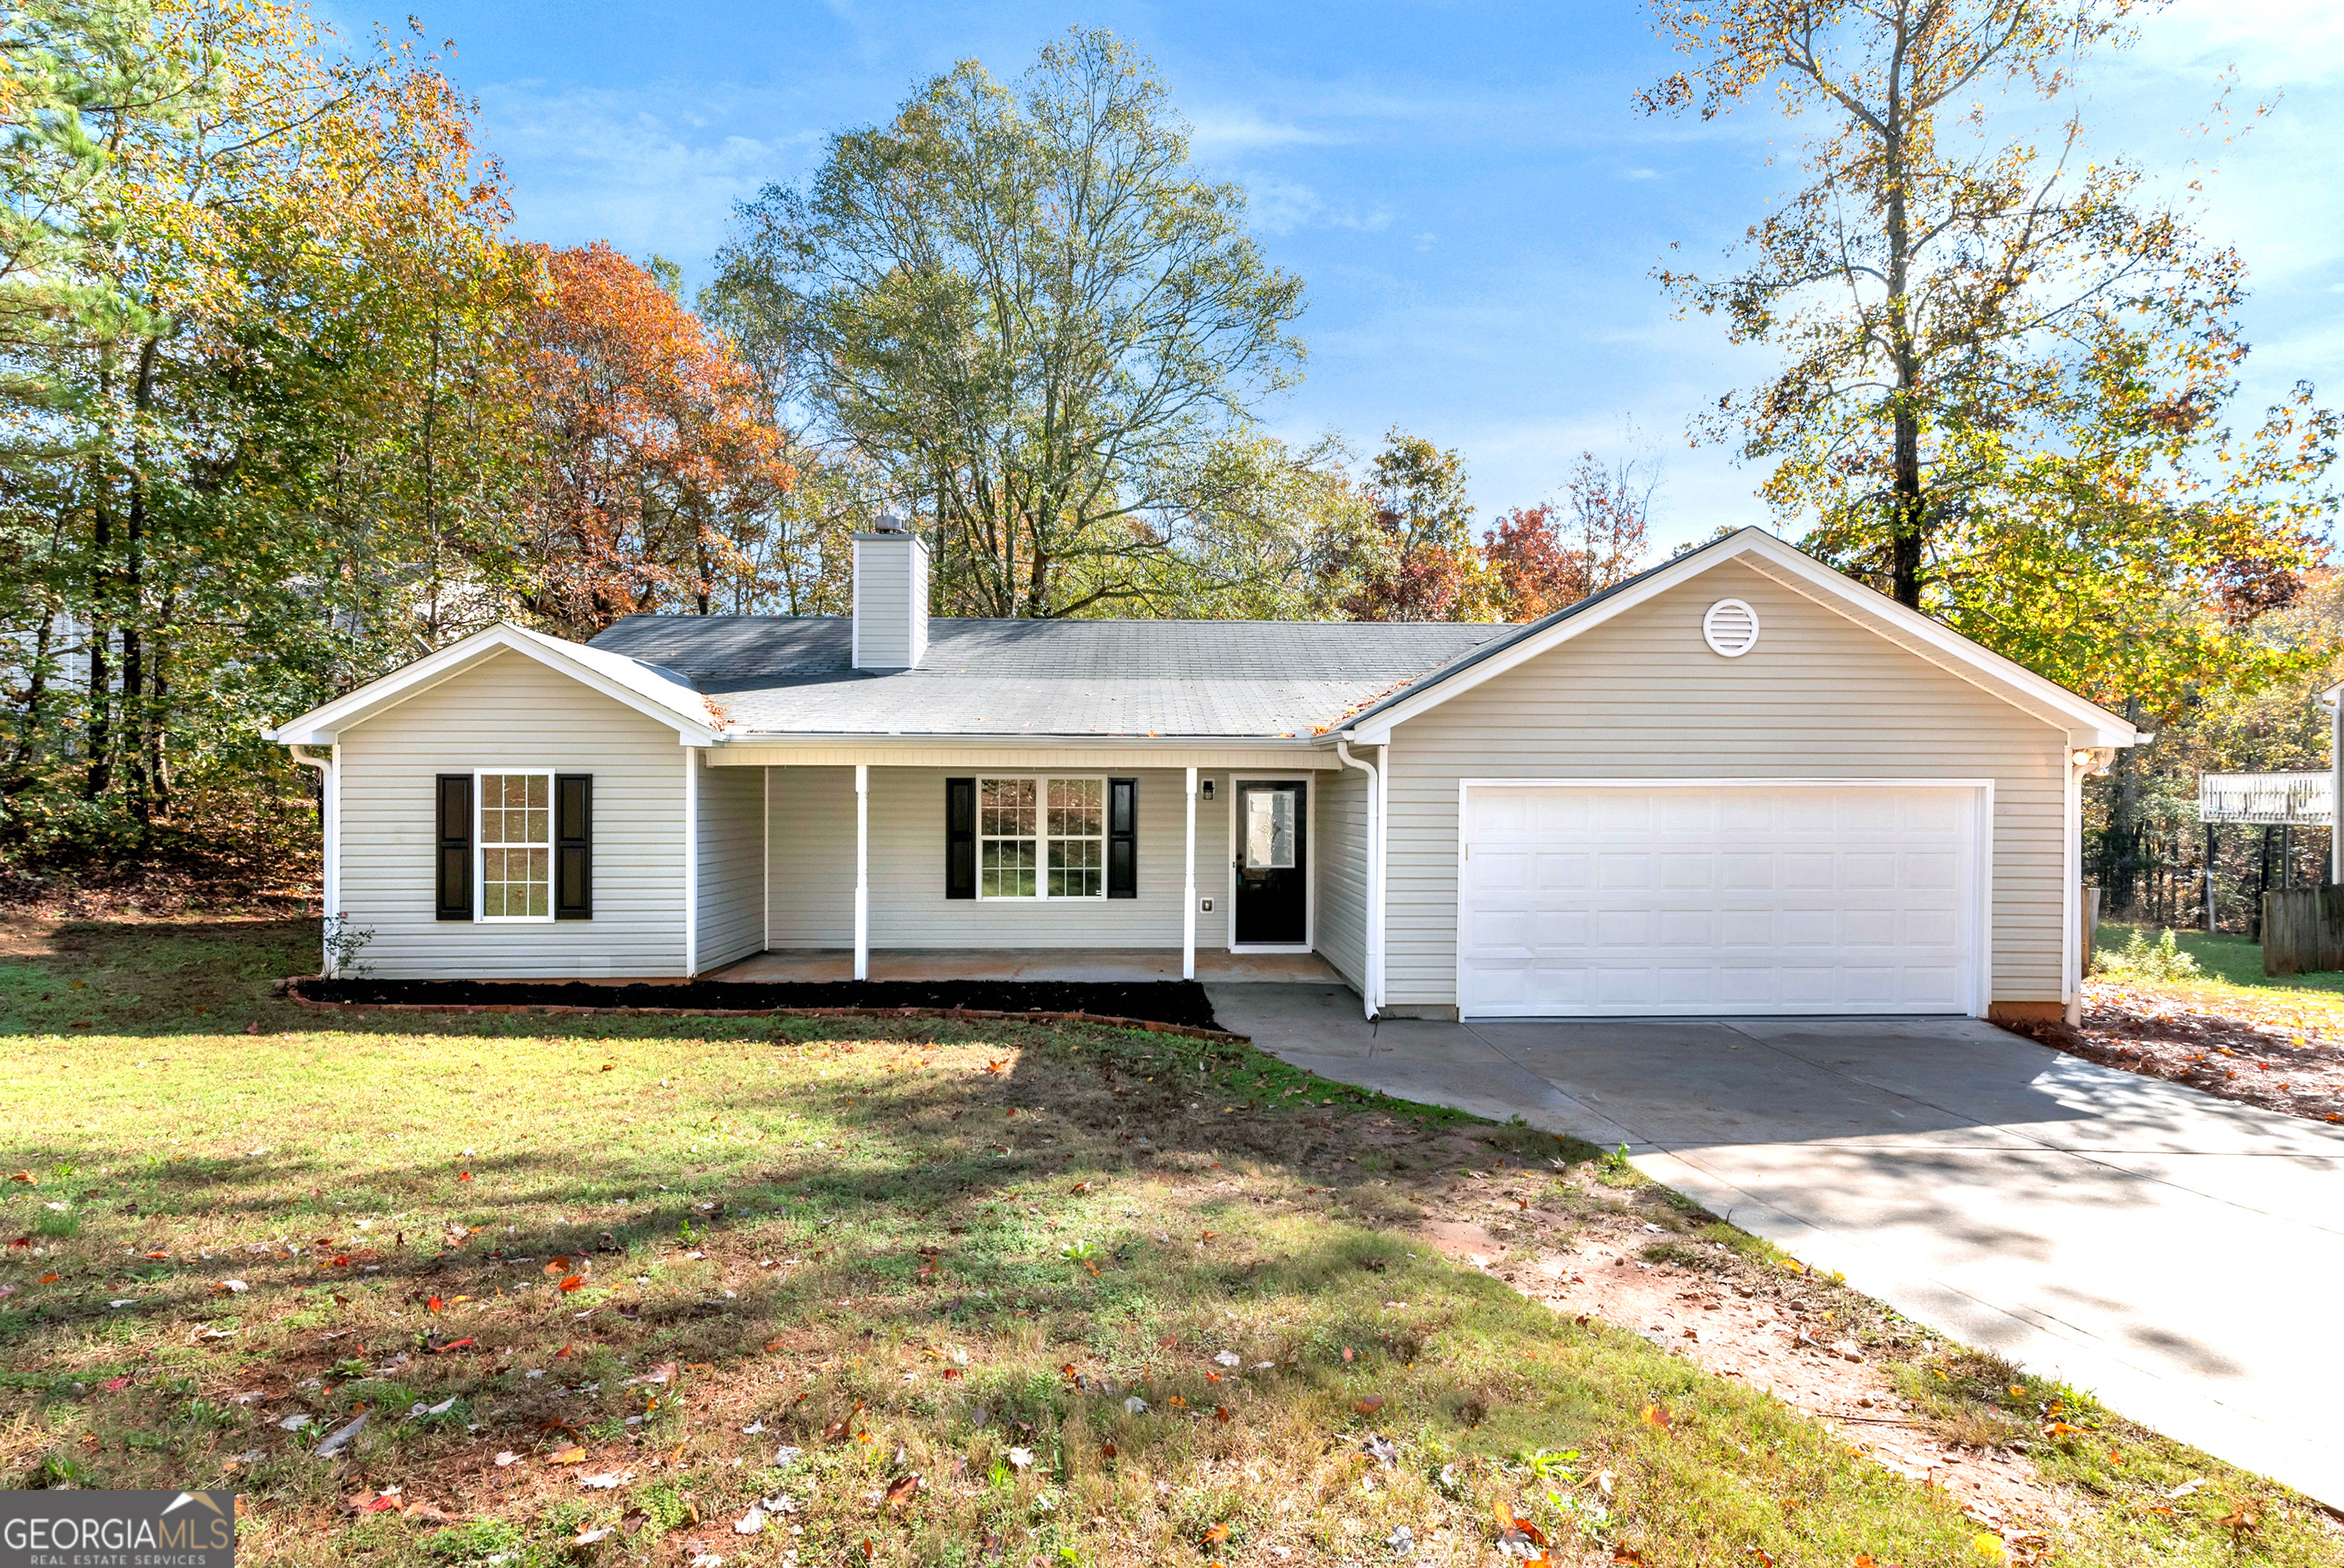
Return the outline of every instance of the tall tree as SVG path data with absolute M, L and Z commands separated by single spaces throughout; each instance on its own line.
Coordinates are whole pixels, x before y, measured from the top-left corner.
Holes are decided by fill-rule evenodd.
M 2303 389 L 2247 432 L 2227 422 L 2246 348 L 2234 319 L 2244 272 L 2236 254 L 2202 239 L 2182 212 L 2156 201 L 2136 163 L 2087 154 L 2072 96 L 2092 53 L 2126 44 L 2134 0 L 1653 0 L 1660 31 L 1696 62 L 1642 96 L 1646 110 L 1719 116 L 1770 84 L 1786 117 L 1806 120 L 1805 184 L 1750 228 L 1737 270 L 1720 278 L 1663 269 L 1662 283 L 1693 309 L 1723 315 L 1734 341 L 1776 346 L 1784 368 L 1763 386 L 1725 398 L 1701 430 L 1773 467 L 1763 490 L 1781 516 L 1810 527 L 1809 545 L 1895 596 L 2090 694 L 2169 705 L 2192 681 L 2261 678 L 2274 657 L 2238 628 L 2291 592 L 2333 502 L 2321 485 L 2337 427 Z M 2055 127 L 2045 144 L 2001 129 L 2029 103 Z
M 533 612 L 569 635 L 590 636 L 622 614 L 672 607 L 703 614 L 738 603 L 732 586 L 754 575 L 753 552 L 794 476 L 751 371 L 677 298 L 671 282 L 597 243 L 570 250 L 529 248 L 547 272 L 543 298 L 527 320 L 531 410 L 541 473 L 528 493 L 529 553 L 538 581 L 527 598 Z
M 163 0 L 136 9 L 91 4 L 47 7 L 43 45 L 0 60 L 48 73 L 45 115 L 78 120 L 8 166 L 11 197 L 21 203 L 45 167 L 81 177 L 94 220 L 53 220 L 34 238 L 47 255 L 40 280 L 97 306 L 1 346 L 9 373 L 1 506 L 11 548 L 0 570 L 0 620 L 34 634 L 35 656 L 12 683 L 8 831 L 25 836 L 41 813 L 139 848 L 173 800 L 173 772 L 187 760 L 236 758 L 246 785 L 283 764 L 257 738 L 260 722 L 319 693 L 355 632 L 348 541 L 328 514 L 363 467 L 340 460 L 354 438 L 379 440 L 385 373 L 408 339 L 394 304 L 430 268 L 405 264 L 428 233 L 477 257 L 503 217 L 500 188 L 470 152 L 462 104 L 427 58 L 391 40 L 328 55 L 308 15 L 289 5 Z M 70 755 L 79 763 L 78 801 L 35 786 L 39 756 L 59 768 Z M 71 674 L 72 709 L 45 701 L 45 676 Z M 49 626 L 70 630 L 63 647 L 44 642 Z
M 1367 490 L 1375 508 L 1374 523 L 1354 568 L 1359 582 L 1343 605 L 1352 618 L 1369 621 L 1483 621 L 1500 618 L 1499 582 L 1473 539 L 1466 474 L 1460 454 L 1393 427 L 1371 463 Z
M 730 297 L 763 311 L 766 335 L 790 343 L 810 410 L 835 439 L 852 445 L 936 534 L 938 599 L 953 612 L 1043 617 L 1079 612 L 1147 595 L 1172 541 L 1150 515 L 1207 504 L 1185 488 L 1223 471 L 1207 459 L 1217 444 L 1243 434 L 1257 400 L 1292 380 L 1303 350 L 1288 329 L 1301 309 L 1300 283 L 1268 264 L 1246 231 L 1244 190 L 1199 179 L 1190 164 L 1187 135 L 1149 64 L 1108 33 L 1075 30 L 1050 45 L 1014 88 L 969 60 L 926 84 L 888 125 L 838 135 L 804 191 L 772 187 L 740 209 L 738 234 L 721 259 Z

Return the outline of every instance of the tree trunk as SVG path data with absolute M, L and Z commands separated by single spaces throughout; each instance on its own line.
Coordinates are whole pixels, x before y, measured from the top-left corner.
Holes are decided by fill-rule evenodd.
M 131 486 L 126 525 L 124 569 L 120 579 L 122 656 L 122 723 L 127 805 L 143 838 L 152 818 L 152 779 L 148 764 L 148 741 L 153 721 L 146 693 L 144 635 L 144 544 L 149 523 L 146 416 L 151 411 L 159 339 L 148 338 L 142 346 L 134 394 L 135 420 L 131 446 Z
M 45 703 L 50 662 L 52 658 L 56 612 L 45 608 L 36 628 L 29 673 L 16 717 L 17 731 L 5 779 L 0 779 L 0 799 L 12 800 L 30 785 L 40 744 L 40 731 Z M 15 811 L 5 813 L 5 831 L 10 837 L 22 837 L 20 821 Z

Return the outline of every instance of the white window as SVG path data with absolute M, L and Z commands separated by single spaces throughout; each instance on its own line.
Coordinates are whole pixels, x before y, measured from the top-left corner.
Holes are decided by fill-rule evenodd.
M 551 872 L 552 833 L 552 775 L 549 773 L 482 773 L 478 778 L 480 918 L 484 920 L 551 920 Z
M 1106 782 L 1102 778 L 980 778 L 978 821 L 978 889 L 980 898 L 1105 898 Z

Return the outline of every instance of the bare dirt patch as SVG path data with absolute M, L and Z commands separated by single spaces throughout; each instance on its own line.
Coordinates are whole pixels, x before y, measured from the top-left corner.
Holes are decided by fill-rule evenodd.
M 2005 1026 L 2055 1048 L 2106 1067 L 2183 1084 L 2218 1097 L 2308 1118 L 2344 1124 L 2344 1037 L 2333 1017 L 2275 999 L 2267 1005 L 2237 999 L 2212 1006 L 2114 981 L 2086 981 L 2083 1023 L 2011 1023 Z
M 1712 1373 L 1740 1381 L 1823 1422 L 1849 1448 L 1904 1477 L 1942 1492 L 2020 1564 L 2048 1560 L 2054 1542 L 2107 1508 L 2092 1479 L 2076 1474 L 2077 1456 L 2122 1469 L 2151 1434 L 2034 1383 L 2004 1362 L 1949 1342 L 1832 1279 L 1825 1279 L 1609 1163 L 1465 1172 L 1438 1194 L 1419 1193 L 1426 1215 L 1416 1234 L 1445 1255 L 1485 1271 L 1579 1324 L 1600 1320 L 1631 1331 Z

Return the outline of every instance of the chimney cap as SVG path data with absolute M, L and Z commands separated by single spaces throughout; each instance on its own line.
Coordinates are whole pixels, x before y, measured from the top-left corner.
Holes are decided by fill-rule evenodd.
M 887 533 L 910 532 L 909 523 L 904 519 L 890 513 L 880 513 L 872 524 L 874 531 Z

